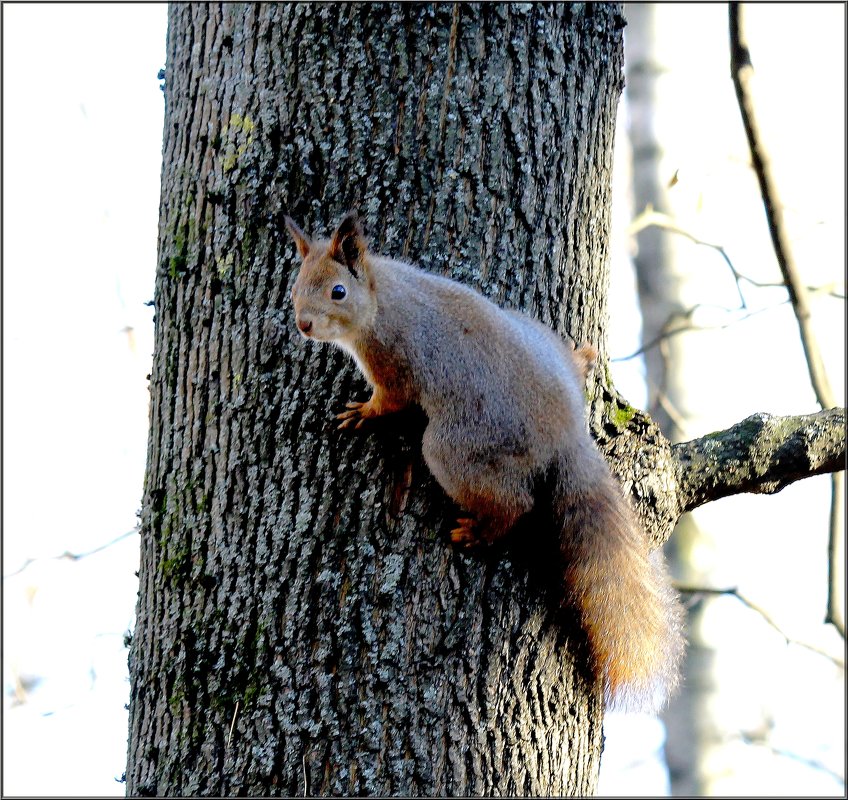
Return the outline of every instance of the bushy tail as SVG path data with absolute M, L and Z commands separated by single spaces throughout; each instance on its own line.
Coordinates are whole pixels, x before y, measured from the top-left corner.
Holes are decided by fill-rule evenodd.
M 670 584 L 660 551 L 649 556 L 647 541 L 617 483 L 598 453 L 598 460 L 586 478 L 586 485 L 576 490 L 573 483 L 578 476 L 568 474 L 562 466 L 554 508 L 562 523 L 561 548 L 567 602 L 577 609 L 588 637 L 597 675 L 602 675 L 607 702 L 611 707 L 650 711 L 658 710 L 676 688 L 684 645 L 682 629 L 682 607 Z

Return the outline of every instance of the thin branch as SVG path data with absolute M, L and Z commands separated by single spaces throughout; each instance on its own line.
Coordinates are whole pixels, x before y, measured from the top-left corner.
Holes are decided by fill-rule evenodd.
M 657 227 L 679 235 L 688 239 L 695 244 L 716 250 L 723 258 L 730 270 L 735 280 L 740 299 L 740 308 L 748 307 L 740 286 L 741 280 L 757 288 L 776 288 L 789 289 L 785 281 L 775 282 L 758 281 L 741 272 L 736 268 L 723 245 L 705 240 L 675 222 L 671 216 L 654 210 L 650 204 L 631 222 L 628 228 L 628 233 L 634 235 L 649 227 Z M 834 298 L 843 300 L 847 297 L 844 293 L 837 291 L 837 281 L 822 286 L 807 285 L 803 287 L 811 294 L 825 293 Z
M 670 327 L 674 319 L 689 320 L 700 306 L 700 304 L 696 304 L 688 309 L 681 311 L 676 311 L 672 312 L 663 324 L 658 334 L 652 339 L 638 348 L 627 356 L 612 358 L 611 361 L 616 362 L 628 361 L 652 349 L 658 345 L 663 341 L 682 332 L 698 330 L 698 326 L 690 323 L 681 325 L 674 328 Z
M 672 218 L 665 214 L 655 211 L 649 204 L 642 213 L 633 220 L 628 228 L 628 233 L 633 235 L 648 227 L 658 227 L 685 237 L 696 244 L 716 250 L 722 257 L 733 275 L 740 300 L 740 309 L 747 308 L 746 302 L 739 283 L 740 279 L 746 279 L 744 275 L 738 272 L 723 246 L 703 240 L 676 224 Z
M 749 599 L 739 591 L 737 587 L 720 588 L 706 587 L 694 587 L 675 584 L 675 588 L 678 592 L 695 596 L 705 596 L 709 597 L 724 596 L 731 596 L 756 613 L 785 640 L 787 644 L 799 646 L 826 658 L 838 667 L 844 670 L 845 664 L 843 660 L 814 645 L 792 638 L 780 627 L 766 610 Z
M 723 330 L 764 312 L 774 310 L 789 301 L 785 300 L 773 305 L 760 308 L 737 317 L 729 322 L 716 325 L 704 325 L 686 324 L 666 330 L 673 320 L 677 317 L 684 319 L 690 319 L 697 309 L 710 307 L 717 308 L 732 313 L 741 309 L 730 309 L 720 306 L 709 306 L 705 304 L 697 304 L 681 312 L 674 312 L 663 326 L 662 332 L 627 356 L 612 358 L 611 362 L 619 362 L 631 360 L 655 347 L 664 341 L 680 333 L 691 331 Z
M 800 278 L 784 224 L 782 207 L 756 117 L 750 87 L 753 69 L 745 35 L 740 3 L 729 3 L 731 73 L 751 155 L 752 164 L 757 177 L 765 208 L 769 231 L 777 261 L 796 315 L 812 384 L 822 408 L 832 408 L 835 402 L 812 327 L 806 289 Z
M 746 38 L 740 3 L 732 2 L 729 6 L 729 30 L 731 61 L 731 74 L 749 147 L 753 167 L 757 177 L 765 208 L 768 226 L 776 258 L 788 290 L 797 321 L 811 382 L 820 405 L 823 409 L 834 407 L 836 403 L 811 322 L 811 318 L 805 286 L 801 281 L 784 223 L 783 211 L 765 147 L 763 143 L 755 113 L 750 84 L 753 70 Z M 833 560 L 833 554 L 844 545 L 844 532 L 839 521 L 841 514 L 834 508 L 831 515 L 829 550 L 831 558 L 829 565 L 828 618 L 837 618 L 836 628 L 844 635 L 844 624 L 838 625 L 839 614 L 831 614 L 837 604 L 834 595 L 838 566 Z M 834 479 L 832 486 L 832 501 L 833 505 L 842 503 L 841 481 Z
M 55 556 L 38 557 L 26 559 L 22 565 L 17 569 L 3 576 L 3 580 L 10 578 L 22 572 L 32 564 L 41 560 L 69 560 L 76 561 L 102 551 L 112 546 L 138 532 L 138 528 L 133 528 L 110 541 L 96 547 L 88 551 L 77 553 L 67 551 Z
M 670 421 L 676 429 L 675 435 L 677 439 L 676 432 L 680 432 L 680 436 L 684 435 L 686 429 L 686 420 L 683 415 L 672 402 L 665 391 L 658 390 L 656 394 L 657 405 L 667 414 Z
M 836 299 L 845 300 L 847 295 L 836 290 L 838 285 L 836 281 L 831 281 L 830 283 L 818 286 L 810 285 L 806 285 L 805 288 L 809 294 L 825 294 Z M 777 288 L 788 289 L 785 282 L 780 282 L 758 281 L 740 273 L 740 278 L 753 286 L 757 288 Z
M 776 747 L 763 738 L 752 736 L 744 732 L 740 732 L 736 738 L 748 745 L 766 747 L 773 755 L 791 759 L 800 763 L 817 771 L 825 774 L 844 784 L 844 776 L 817 759 L 813 759 L 788 750 Z M 732 741 L 731 737 L 727 741 Z
M 830 409 L 803 416 L 777 417 L 762 413 L 753 415 L 726 430 L 672 446 L 672 454 L 676 465 L 681 512 L 689 511 L 708 502 L 739 493 L 776 493 L 794 481 L 817 474 L 830 473 L 845 469 L 846 447 L 845 409 Z
M 844 472 L 832 474 L 830 532 L 828 545 L 829 585 L 825 621 L 833 625 L 840 634 L 845 638 L 844 599 L 845 575 L 844 528 Z

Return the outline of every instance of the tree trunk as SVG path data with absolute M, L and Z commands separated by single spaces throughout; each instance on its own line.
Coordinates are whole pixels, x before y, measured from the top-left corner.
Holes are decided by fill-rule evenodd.
M 561 331 L 604 347 L 610 169 L 615 110 L 622 83 L 622 18 L 618 7 L 550 5 L 179 5 L 170 9 L 150 442 L 142 520 L 141 590 L 132 648 L 128 794 L 588 794 L 594 790 L 601 751 L 602 696 L 586 671 L 579 632 L 556 625 L 528 571 L 516 559 L 472 557 L 452 549 L 445 534 L 455 510 L 425 470 L 414 423 L 355 436 L 335 431 L 331 412 L 366 390 L 346 356 L 332 348 L 309 347 L 295 334 L 288 293 L 298 261 L 278 220 L 285 211 L 311 232 L 324 233 L 347 208 L 359 207 L 375 251 L 419 259 L 425 267 L 474 285 L 502 304 L 527 309 Z

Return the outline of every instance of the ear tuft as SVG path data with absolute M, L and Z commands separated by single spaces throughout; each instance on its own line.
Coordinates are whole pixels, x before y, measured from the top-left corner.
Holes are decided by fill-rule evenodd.
M 297 249 L 302 259 L 306 258 L 309 252 L 311 245 L 311 240 L 309 236 L 302 231 L 290 217 L 286 216 L 284 218 L 285 224 L 289 232 L 297 247 Z
M 332 236 L 329 253 L 336 261 L 346 265 L 353 274 L 357 276 L 356 266 L 366 249 L 366 245 L 360 223 L 357 215 L 354 211 L 347 214 L 341 222 Z

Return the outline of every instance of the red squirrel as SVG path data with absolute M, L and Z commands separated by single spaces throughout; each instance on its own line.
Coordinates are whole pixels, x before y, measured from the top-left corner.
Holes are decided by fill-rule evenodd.
M 336 344 L 350 354 L 374 391 L 367 402 L 350 402 L 339 416 L 339 428 L 360 427 L 367 420 L 418 404 L 428 419 L 422 442 L 423 457 L 441 487 L 465 512 L 451 532 L 451 541 L 462 546 L 496 542 L 534 505 L 533 482 L 552 468 L 556 476 L 550 505 L 560 537 L 563 601 L 576 609 L 589 640 L 594 669 L 611 706 L 656 709 L 675 687 L 683 645 L 680 604 L 668 581 L 659 553 L 649 559 L 648 542 L 620 488 L 588 432 L 584 410 L 584 382 L 598 354 L 590 344 L 573 347 L 548 328 L 523 313 L 500 308 L 469 287 L 402 262 L 370 253 L 355 212 L 347 215 L 328 240 L 310 238 L 288 216 L 284 219 L 302 260 L 292 291 L 297 328 L 306 339 Z

